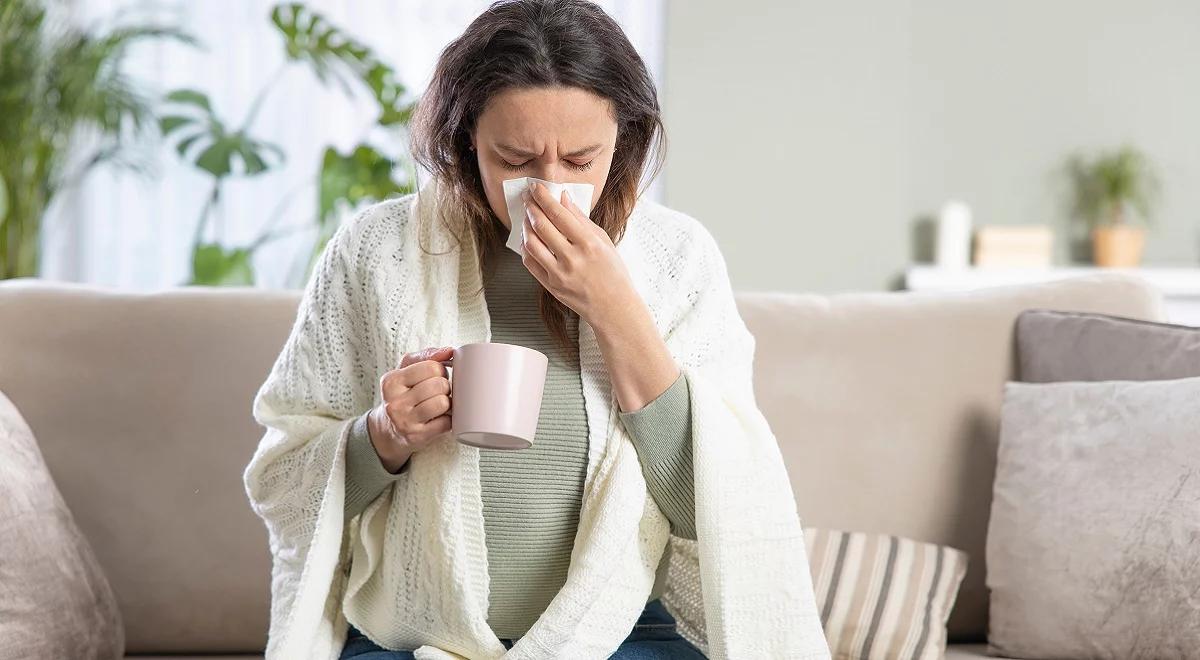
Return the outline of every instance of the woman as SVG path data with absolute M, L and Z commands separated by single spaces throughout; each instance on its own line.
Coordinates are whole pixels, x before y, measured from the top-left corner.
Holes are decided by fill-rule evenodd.
M 749 376 L 754 342 L 736 314 L 725 268 L 711 236 L 692 219 L 638 198 L 644 166 L 657 163 L 662 126 L 655 91 L 644 64 L 614 21 L 587 0 L 520 0 L 495 3 L 443 52 L 413 121 L 414 156 L 433 176 L 421 194 L 378 204 L 338 228 L 310 281 L 291 335 L 254 403 L 255 418 L 269 429 L 244 476 L 252 505 L 268 526 L 275 565 L 269 657 L 361 658 L 510 657 L 704 658 L 766 653 L 774 657 L 829 657 L 816 615 L 800 526 L 774 439 L 754 404 Z M 534 446 L 517 452 L 469 448 L 450 437 L 452 410 L 446 367 L 453 346 L 475 340 L 522 344 L 547 353 L 550 363 Z M 535 184 L 524 198 L 525 217 L 509 218 L 502 181 L 522 177 L 594 185 L 591 213 Z M 670 581 L 668 537 L 695 574 L 691 593 Z M 666 605 L 681 613 L 691 606 L 694 644 L 680 634 Z M 503 245 L 515 222 L 524 230 L 523 257 Z M 425 249 L 427 238 L 446 238 L 445 252 Z M 784 625 L 762 612 L 793 616 Z M 788 573 L 763 579 L 763 569 Z M 749 557 L 776 565 L 750 566 Z

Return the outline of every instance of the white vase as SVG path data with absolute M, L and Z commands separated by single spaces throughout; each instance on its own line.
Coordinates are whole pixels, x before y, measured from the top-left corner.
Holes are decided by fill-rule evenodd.
M 970 250 L 972 218 L 970 208 L 964 203 L 957 200 L 948 200 L 942 205 L 937 218 L 935 263 L 942 268 L 967 268 L 970 263 Z

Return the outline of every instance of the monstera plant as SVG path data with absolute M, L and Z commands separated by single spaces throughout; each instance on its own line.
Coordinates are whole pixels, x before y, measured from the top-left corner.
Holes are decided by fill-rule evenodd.
M 193 245 L 191 284 L 218 285 L 245 285 L 254 283 L 253 256 L 260 247 L 297 229 L 274 227 L 278 214 L 269 221 L 256 239 L 244 246 L 231 246 L 204 240 L 205 231 L 220 200 L 224 184 L 231 177 L 252 177 L 281 166 L 286 156 L 280 148 L 252 135 L 254 122 L 263 101 L 288 67 L 306 63 L 322 84 L 335 86 L 349 95 L 357 85 L 368 92 L 378 108 L 376 125 L 402 130 L 408 126 L 414 104 L 392 69 L 369 49 L 318 14 L 295 2 L 273 7 L 270 20 L 282 38 L 286 54 L 285 64 L 261 88 L 245 119 L 234 126 L 221 119 L 204 93 L 191 89 L 175 90 L 164 98 L 170 112 L 160 120 L 161 131 L 173 139 L 177 153 L 211 178 L 210 193 L 200 213 Z M 306 257 L 305 280 L 336 227 L 340 208 L 412 191 L 415 179 L 411 166 L 402 156 L 390 156 L 365 142 L 343 154 L 330 146 L 324 150 L 317 181 L 316 239 Z
M 101 163 L 113 163 L 146 172 L 146 163 L 137 157 L 137 142 L 149 137 L 155 120 L 151 100 L 141 92 L 137 83 L 122 72 L 121 64 L 130 46 L 140 41 L 164 38 L 192 43 L 190 36 L 167 26 L 115 24 L 86 30 L 70 24 L 66 11 L 49 12 L 49 4 L 33 0 L 0 0 L 0 279 L 35 276 L 39 273 L 41 228 L 45 212 L 57 194 L 76 183 Z M 73 159 L 69 154 L 86 147 L 90 150 Z

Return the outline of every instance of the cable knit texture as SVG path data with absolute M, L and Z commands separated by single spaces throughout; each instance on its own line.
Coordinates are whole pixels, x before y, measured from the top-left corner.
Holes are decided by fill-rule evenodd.
M 529 629 L 565 581 L 578 522 L 586 471 L 588 436 L 578 358 L 555 341 L 538 313 L 541 285 L 523 264 L 520 254 L 501 248 L 485 271 L 484 283 L 493 341 L 526 346 L 548 355 L 548 368 L 533 446 L 521 451 L 485 450 L 480 452 L 481 487 L 490 583 L 488 624 L 501 639 L 517 639 Z M 689 405 L 685 377 L 681 376 L 655 400 L 635 411 L 620 414 L 638 451 L 650 492 L 678 534 L 695 539 Z M 391 483 L 404 477 L 408 463 L 394 475 L 385 470 L 366 432 L 365 415 L 352 427 L 347 449 L 345 520 L 354 518 Z M 566 330 L 577 346 L 577 319 L 573 317 Z M 362 630 L 369 638 L 380 637 L 375 630 Z
M 477 253 L 470 244 L 455 245 L 437 209 L 437 189 L 429 184 L 420 194 L 376 204 L 338 227 L 306 287 L 290 335 L 253 403 L 253 415 L 267 429 L 243 475 L 250 506 L 266 523 L 274 567 L 267 659 L 338 658 L 349 624 L 386 632 L 377 642 L 386 648 L 415 648 L 416 658 L 607 658 L 628 634 L 654 588 L 657 568 L 666 551 L 675 570 L 666 572 L 663 600 L 687 637 L 711 658 L 830 658 L 815 603 L 800 521 L 776 439 L 756 403 L 751 383 L 755 341 L 738 314 L 723 258 L 710 233 L 694 219 L 643 199 L 638 203 L 617 248 L 673 357 L 688 378 L 691 416 L 697 541 L 670 536 L 668 520 L 649 494 L 631 437 L 619 419 L 614 392 L 593 330 L 584 320 L 579 323 L 580 370 L 589 432 L 587 466 L 579 521 L 566 582 L 527 633 L 508 650 L 488 625 L 489 577 L 481 494 L 480 449 L 453 442 L 437 443 L 411 457 L 408 473 L 348 524 L 344 521 L 346 448 L 349 432 L 360 414 L 378 403 L 377 375 L 414 349 L 490 340 Z

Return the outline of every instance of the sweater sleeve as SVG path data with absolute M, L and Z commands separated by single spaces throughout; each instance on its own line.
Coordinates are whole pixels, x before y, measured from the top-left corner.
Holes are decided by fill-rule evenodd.
M 392 483 L 403 478 L 407 475 L 410 462 L 406 461 L 397 473 L 389 472 L 384 466 L 370 439 L 367 423 L 369 411 L 356 418 L 350 429 L 347 441 L 346 456 L 344 519 L 348 521 L 360 513 Z
M 655 399 L 640 409 L 632 412 L 619 411 L 619 415 L 629 433 L 637 451 L 650 494 L 671 523 L 672 534 L 687 539 L 696 540 L 695 519 L 694 476 L 691 434 L 690 390 L 686 375 L 681 373 L 675 382 Z

